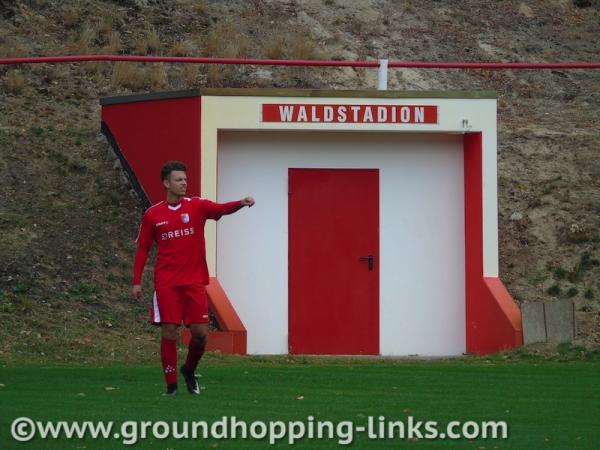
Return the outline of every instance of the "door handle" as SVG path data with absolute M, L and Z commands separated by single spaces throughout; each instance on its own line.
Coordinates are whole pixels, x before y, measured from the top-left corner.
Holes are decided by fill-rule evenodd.
M 362 261 L 368 261 L 368 267 L 369 271 L 373 271 L 374 269 L 374 256 L 372 255 L 368 255 L 366 256 L 361 256 L 359 259 Z

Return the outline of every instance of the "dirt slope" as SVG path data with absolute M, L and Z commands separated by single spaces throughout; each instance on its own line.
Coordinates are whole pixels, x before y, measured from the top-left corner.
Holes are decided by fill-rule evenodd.
M 147 306 L 134 303 L 128 296 L 135 235 L 142 208 L 114 167 L 106 143 L 99 139 L 99 96 L 210 86 L 370 89 L 376 85 L 376 72 L 364 69 L 306 69 L 87 63 L 83 64 L 0 67 L 0 178 L 3 187 L 0 204 L 0 321 L 0 359 L 32 357 L 59 360 L 154 359 L 155 333 L 144 321 Z M 45 0 L 0 1 L 0 56 L 106 53 L 192 55 L 286 58 L 391 59 L 444 61 L 600 61 L 600 1 L 582 9 L 569 0 L 513 1 L 494 2 L 439 0 L 408 1 L 374 0 L 357 2 L 339 0 L 227 1 L 92 0 L 56 2 Z M 519 302 L 571 297 L 577 302 L 578 343 L 600 347 L 600 158 L 600 71 L 526 71 L 392 70 L 389 89 L 492 89 L 499 96 L 499 222 L 501 277 Z

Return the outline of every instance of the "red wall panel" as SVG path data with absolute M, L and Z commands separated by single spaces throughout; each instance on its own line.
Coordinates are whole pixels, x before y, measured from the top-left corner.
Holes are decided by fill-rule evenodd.
M 166 160 L 182 160 L 188 167 L 188 195 L 200 195 L 200 97 L 183 98 L 103 105 L 102 110 L 102 120 L 108 127 L 125 158 L 152 204 L 164 199 L 165 195 L 160 179 L 160 169 Z

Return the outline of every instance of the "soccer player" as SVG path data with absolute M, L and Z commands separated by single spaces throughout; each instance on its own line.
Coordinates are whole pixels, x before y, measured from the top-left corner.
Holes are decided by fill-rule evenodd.
M 200 394 L 195 371 L 204 352 L 207 340 L 209 316 L 205 285 L 209 284 L 204 235 L 204 226 L 207 219 L 219 220 L 221 216 L 233 213 L 246 206 L 251 207 L 255 202 L 252 197 L 246 197 L 241 200 L 227 203 L 217 203 L 198 197 L 186 197 L 187 181 L 185 164 L 179 161 L 167 161 L 162 168 L 160 176 L 166 191 L 166 199 L 147 209 L 143 216 L 137 240 L 138 247 L 135 256 L 132 292 L 133 297 L 138 300 L 142 298 L 141 280 L 148 253 L 153 243 L 157 243 L 157 255 L 154 270 L 154 291 L 150 322 L 161 327 L 161 360 L 167 386 L 166 395 L 175 395 L 177 391 L 177 355 L 176 346 L 177 330 L 181 323 L 190 328 L 191 336 L 186 360 L 180 369 L 190 394 Z

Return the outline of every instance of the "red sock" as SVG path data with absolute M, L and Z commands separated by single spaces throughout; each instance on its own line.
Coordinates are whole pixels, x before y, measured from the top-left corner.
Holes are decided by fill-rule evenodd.
M 188 370 L 192 372 L 195 371 L 202 356 L 204 352 L 205 346 L 205 340 L 204 344 L 198 341 L 197 339 L 191 338 L 189 343 L 188 352 L 185 365 Z
M 166 382 L 168 384 L 172 384 L 177 383 L 177 357 L 176 340 L 168 339 L 163 337 L 161 341 L 161 359 Z

